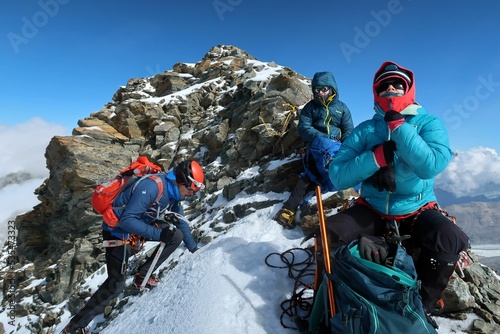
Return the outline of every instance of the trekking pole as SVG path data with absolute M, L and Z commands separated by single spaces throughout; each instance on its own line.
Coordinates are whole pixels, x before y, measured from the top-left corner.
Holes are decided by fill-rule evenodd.
M 321 189 L 318 184 L 316 187 L 316 193 L 318 208 L 319 224 L 320 226 L 321 238 L 323 246 L 323 254 L 326 274 L 331 274 L 330 255 L 327 234 L 323 206 L 322 204 Z M 331 279 L 327 279 L 327 283 L 330 311 L 330 316 L 333 317 L 336 313 L 334 296 L 333 289 L 333 284 Z
M 142 284 L 141 282 L 140 290 L 143 290 L 145 287 L 149 278 L 150 277 L 159 258 L 166 244 L 164 242 L 160 242 L 160 245 L 157 252 L 156 252 L 155 256 L 147 273 L 143 280 Z

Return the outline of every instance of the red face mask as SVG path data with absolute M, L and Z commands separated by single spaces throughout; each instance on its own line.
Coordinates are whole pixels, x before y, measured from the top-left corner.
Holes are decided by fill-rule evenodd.
M 374 81 L 382 75 L 388 65 L 396 65 L 398 69 L 408 75 L 411 83 L 410 84 L 400 76 L 395 73 L 378 81 L 373 83 L 373 91 L 375 103 L 385 112 L 392 110 L 399 112 L 415 102 L 415 84 L 413 72 L 398 65 L 392 62 L 385 62 L 376 73 L 374 77 Z M 384 86 L 386 81 L 388 81 L 392 78 L 394 83 L 398 79 L 402 85 L 406 88 L 403 94 L 394 93 L 383 96 L 379 96 L 379 92 L 383 91 Z

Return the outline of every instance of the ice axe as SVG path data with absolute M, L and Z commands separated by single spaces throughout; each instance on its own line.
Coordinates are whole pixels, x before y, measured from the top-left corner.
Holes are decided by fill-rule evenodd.
M 331 274 L 330 255 L 327 235 L 326 226 L 321 193 L 321 189 L 318 184 L 316 187 L 316 195 L 318 207 L 318 211 L 320 230 L 323 252 L 324 264 L 326 273 Z M 330 316 L 333 317 L 336 313 L 334 295 L 333 287 L 333 283 L 331 279 L 328 279 L 327 282 L 328 296 L 329 302 Z

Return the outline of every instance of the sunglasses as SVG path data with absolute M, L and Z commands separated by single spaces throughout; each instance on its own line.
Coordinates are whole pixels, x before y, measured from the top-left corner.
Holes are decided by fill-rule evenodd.
M 191 181 L 191 183 L 190 185 L 186 185 L 186 189 L 190 191 L 197 191 L 201 190 L 205 188 L 205 185 L 202 183 L 197 181 L 193 178 L 190 176 L 188 176 L 189 181 Z
M 394 87 L 397 90 L 406 90 L 406 85 L 404 81 L 402 80 L 394 79 L 392 80 L 388 80 L 381 82 L 377 88 L 377 93 L 380 93 L 387 90 L 389 87 L 390 86 Z
M 314 90 L 316 94 L 322 93 L 326 93 L 330 91 L 330 87 L 326 86 L 319 86 L 314 89 Z

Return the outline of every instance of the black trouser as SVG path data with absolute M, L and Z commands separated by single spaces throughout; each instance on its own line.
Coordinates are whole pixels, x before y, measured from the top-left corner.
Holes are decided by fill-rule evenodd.
M 455 224 L 438 211 L 430 209 L 422 212 L 413 224 L 411 228 L 412 244 L 421 251 L 417 258 L 415 264 L 419 280 L 422 281 L 420 295 L 421 293 L 424 308 L 429 312 L 433 310 L 437 302 L 441 297 L 442 293 L 445 289 L 459 259 L 459 253 L 469 248 L 469 239 L 465 233 Z
M 297 183 L 286 202 L 283 203 L 283 208 L 287 209 L 295 213 L 299 205 L 304 201 L 306 195 L 309 191 L 314 190 L 315 184 L 309 180 L 305 175 L 304 177 L 300 178 Z
M 125 253 L 125 262 L 130 255 L 130 246 L 111 247 L 106 248 L 106 264 L 108 277 L 98 289 L 91 297 L 84 306 L 70 321 L 71 325 L 76 328 L 85 328 L 92 321 L 94 317 L 102 313 L 107 305 L 124 290 L 126 277 L 122 270 L 124 262 L 124 251 Z M 157 263 L 154 269 L 155 270 L 172 254 L 182 241 L 183 237 L 181 230 L 177 230 L 171 241 L 165 246 Z M 159 246 L 157 246 L 153 253 L 144 264 L 139 267 L 139 271 L 143 277 L 149 269 Z M 107 231 L 103 231 L 103 236 L 104 240 L 108 240 L 113 239 Z
M 459 259 L 459 253 L 467 249 L 469 245 L 469 239 L 459 227 L 437 210 L 429 209 L 420 213 L 416 220 L 412 217 L 402 220 L 399 227 L 401 236 L 408 233 L 411 237 L 408 246 L 414 249 L 420 249 L 420 254 L 416 260 L 415 265 L 419 280 L 421 280 L 421 294 L 424 307 L 428 312 L 432 311 L 447 285 L 450 277 L 454 270 L 456 263 Z M 326 224 L 330 249 L 333 250 L 358 238 L 360 234 L 377 235 L 383 235 L 388 229 L 389 221 L 367 206 L 358 204 L 336 215 L 331 216 L 326 219 Z

